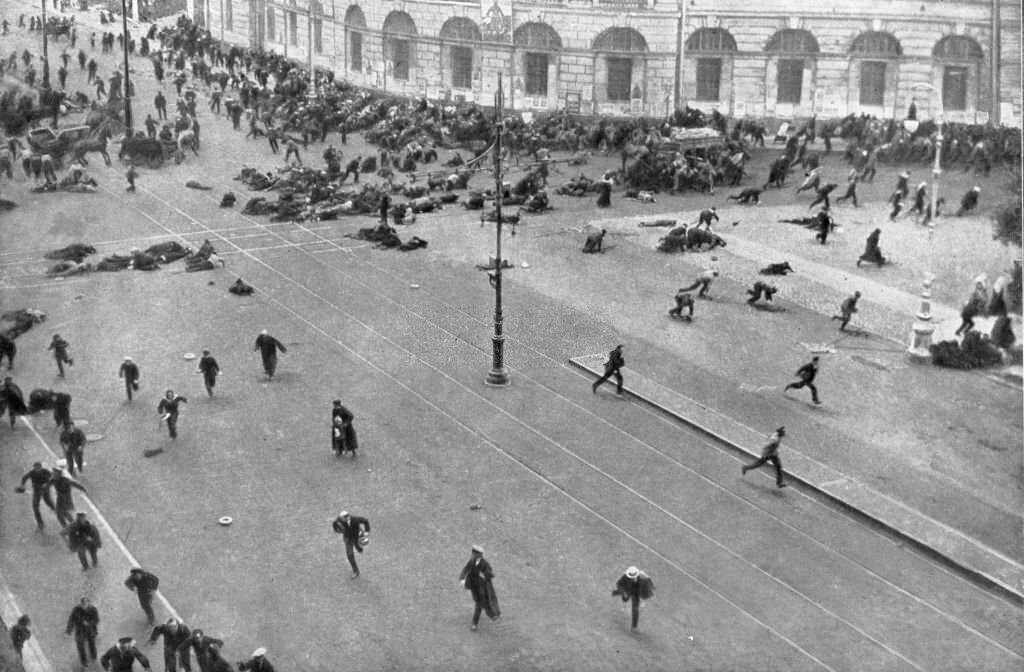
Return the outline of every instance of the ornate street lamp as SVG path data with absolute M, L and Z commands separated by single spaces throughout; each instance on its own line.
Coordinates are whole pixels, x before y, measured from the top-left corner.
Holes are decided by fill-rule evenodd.
M 495 204 L 496 216 L 496 242 L 495 271 L 489 275 L 490 281 L 495 290 L 494 332 L 492 338 L 492 366 L 486 378 L 486 383 L 495 386 L 505 386 L 510 384 L 509 374 L 504 365 L 503 354 L 504 337 L 503 332 L 502 297 L 502 268 L 501 245 L 502 219 L 501 208 L 503 192 L 501 165 L 501 143 L 503 128 L 502 115 L 503 99 L 502 78 L 499 73 L 498 89 L 495 98 L 495 133 L 494 158 L 496 186 Z

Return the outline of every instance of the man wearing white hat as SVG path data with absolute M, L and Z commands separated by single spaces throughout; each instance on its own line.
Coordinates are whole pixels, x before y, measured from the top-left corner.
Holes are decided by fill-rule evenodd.
M 470 630 L 476 631 L 478 626 L 481 612 L 485 612 L 494 621 L 500 619 L 501 613 L 493 583 L 494 573 L 488 561 L 483 558 L 484 550 L 480 545 L 473 545 L 471 549 L 471 557 L 460 574 L 460 581 L 465 588 L 470 591 L 474 599 L 475 607 Z
M 132 401 L 133 391 L 138 391 L 139 387 L 140 372 L 138 366 L 130 356 L 125 356 L 119 370 L 119 377 L 124 379 L 127 398 L 130 403 Z
M 257 672 L 274 672 L 274 667 L 265 659 L 266 649 L 261 647 L 253 652 L 251 658 L 247 661 L 238 661 L 238 669 L 243 672 L 250 670 Z
M 132 672 L 136 659 L 146 671 L 151 669 L 148 658 L 139 652 L 132 637 L 121 637 L 115 646 L 110 648 L 100 659 L 101 666 L 108 672 Z
M 640 601 L 648 599 L 653 596 L 653 581 L 643 572 L 634 566 L 630 566 L 618 579 L 612 592 L 612 596 L 620 596 L 623 602 L 632 601 L 632 614 L 631 627 L 635 630 L 638 626 Z

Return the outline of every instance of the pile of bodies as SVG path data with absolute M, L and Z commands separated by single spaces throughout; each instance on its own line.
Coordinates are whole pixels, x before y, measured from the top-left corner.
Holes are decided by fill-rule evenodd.
M 47 277 L 68 277 L 95 271 L 102 272 L 110 272 L 128 270 L 153 271 L 180 259 L 184 259 L 187 272 L 213 270 L 219 263 L 223 268 L 224 262 L 216 254 L 212 245 L 207 239 L 198 251 L 174 241 L 170 241 L 153 245 L 143 250 L 134 247 L 127 255 L 118 254 L 110 255 L 95 264 L 84 259 L 97 251 L 90 245 L 78 243 L 46 253 L 45 258 L 59 261 L 46 271 Z

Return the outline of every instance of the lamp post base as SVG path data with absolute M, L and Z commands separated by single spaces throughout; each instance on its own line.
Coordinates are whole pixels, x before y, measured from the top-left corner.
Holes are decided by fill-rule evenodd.
M 488 373 L 485 382 L 487 385 L 501 387 L 510 385 L 510 379 L 507 369 L 503 368 L 492 368 Z
M 930 347 L 932 343 L 932 335 L 934 331 L 934 326 L 931 321 L 932 317 L 930 311 L 930 289 L 933 277 L 930 273 L 924 281 L 921 296 L 921 307 L 916 315 L 917 319 L 912 327 L 912 342 L 908 350 L 908 355 L 911 360 L 917 363 L 925 363 L 931 361 Z

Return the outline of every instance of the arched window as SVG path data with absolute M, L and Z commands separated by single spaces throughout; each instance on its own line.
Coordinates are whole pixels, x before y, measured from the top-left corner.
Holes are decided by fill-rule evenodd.
M 481 32 L 477 24 L 470 19 L 463 17 L 452 17 L 443 24 L 439 34 L 442 42 L 449 41 L 458 43 L 448 47 L 442 45 L 442 51 L 447 50 L 447 55 L 450 63 L 451 79 L 453 88 L 472 89 L 474 55 L 473 46 L 481 42 Z
M 613 27 L 605 30 L 595 38 L 592 49 L 597 52 L 612 52 L 605 59 L 607 70 L 606 95 L 609 101 L 619 102 L 628 101 L 633 97 L 634 89 L 632 79 L 634 62 L 631 53 L 642 53 L 647 51 L 646 39 L 635 29 L 623 27 Z
M 850 50 L 853 55 L 880 58 L 895 58 L 902 55 L 902 49 L 898 40 L 891 34 L 884 32 L 866 32 L 860 34 L 853 42 Z
M 803 53 L 815 54 L 819 52 L 819 46 L 813 35 L 808 31 L 800 29 L 784 29 L 776 32 L 769 40 L 765 47 L 766 51 L 788 54 Z
M 872 31 L 862 33 L 855 38 L 851 45 L 850 51 L 853 57 L 861 60 L 851 67 L 859 67 L 860 81 L 860 104 L 866 106 L 884 106 L 886 87 L 890 65 L 888 61 L 902 56 L 902 49 L 898 40 L 891 33 Z
M 391 11 L 384 21 L 383 28 L 385 58 L 393 62 L 393 77 L 398 80 L 408 80 L 410 70 L 415 56 L 413 46 L 413 39 L 418 33 L 414 22 L 410 15 L 401 11 Z
M 942 93 L 944 110 L 967 110 L 968 87 L 971 79 L 978 76 L 977 65 L 983 58 L 983 52 L 979 44 L 971 38 L 965 36 L 949 35 L 937 42 L 933 50 L 933 57 L 938 60 L 947 61 L 960 61 L 956 64 L 942 65 L 943 73 Z
M 550 26 L 544 23 L 536 22 L 528 22 L 518 27 L 513 34 L 513 43 L 515 47 L 525 50 L 524 57 L 524 79 L 525 95 L 530 96 L 548 96 L 548 75 L 551 58 L 551 52 L 556 52 L 562 50 L 562 42 L 556 31 Z
M 965 36 L 951 35 L 943 38 L 936 44 L 933 50 L 933 58 L 951 60 L 979 60 L 983 59 L 983 51 L 979 44 L 971 38 Z
M 723 29 L 713 28 L 700 28 L 687 38 L 686 47 L 687 52 L 735 52 L 737 48 L 735 40 L 729 32 Z
M 803 78 L 807 55 L 817 54 L 820 50 L 817 41 L 809 31 L 798 29 L 785 29 L 776 32 L 769 40 L 765 47 L 766 51 L 778 54 L 777 73 L 777 102 L 787 104 L 799 104 L 802 99 Z
M 646 52 L 648 48 L 645 38 L 635 29 L 623 27 L 613 27 L 605 30 L 596 37 L 591 48 L 596 51 L 613 52 Z
M 345 28 L 348 36 L 349 50 L 349 66 L 352 71 L 362 71 L 362 39 L 363 35 L 360 31 L 366 28 L 366 24 L 364 15 L 360 7 L 356 5 L 352 5 L 347 9 L 344 20 Z
M 719 101 L 721 97 L 721 84 L 723 65 L 722 55 L 737 50 L 736 41 L 727 30 L 715 28 L 700 28 L 687 38 L 686 47 L 687 52 L 696 54 L 696 84 L 695 99 L 699 101 Z

